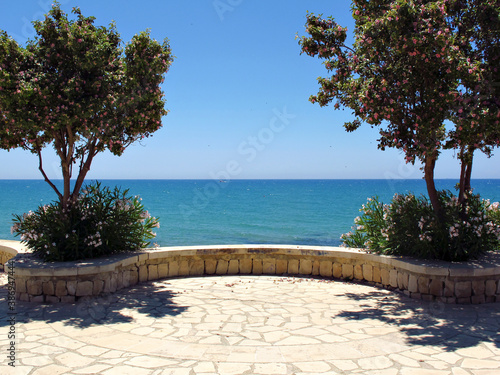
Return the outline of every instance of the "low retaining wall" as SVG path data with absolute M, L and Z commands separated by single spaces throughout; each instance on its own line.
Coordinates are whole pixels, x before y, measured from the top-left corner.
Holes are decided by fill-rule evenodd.
M 9 269 L 14 271 L 17 299 L 24 301 L 42 302 L 74 302 L 80 297 L 110 293 L 142 282 L 180 276 L 227 275 L 248 274 L 317 276 L 327 278 L 365 281 L 373 285 L 401 291 L 412 298 L 449 303 L 473 303 L 500 302 L 500 253 L 491 253 L 478 260 L 465 263 L 454 263 L 420 260 L 372 254 L 355 249 L 314 246 L 264 245 L 228 245 L 224 246 L 204 246 L 166 247 L 79 262 L 45 263 L 28 254 L 19 254 L 10 259 Z M 22 247 L 10 246 L 16 241 L 0 241 L 0 257 Z

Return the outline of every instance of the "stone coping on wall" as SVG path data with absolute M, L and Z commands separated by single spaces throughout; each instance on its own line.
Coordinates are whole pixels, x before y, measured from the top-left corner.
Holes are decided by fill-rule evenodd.
M 19 253 L 12 259 L 16 280 L 16 297 L 21 300 L 43 302 L 75 301 L 79 297 L 113 292 L 140 282 L 180 276 L 190 276 L 236 274 L 299 275 L 364 281 L 377 286 L 398 290 L 411 297 L 430 301 L 435 300 L 447 303 L 471 303 L 500 302 L 500 252 L 487 253 L 479 259 L 466 262 L 451 262 L 422 260 L 403 257 L 373 254 L 357 249 L 336 247 L 284 245 L 228 245 L 165 247 L 76 262 L 44 262 L 29 254 L 18 241 L 0 241 L 0 257 Z

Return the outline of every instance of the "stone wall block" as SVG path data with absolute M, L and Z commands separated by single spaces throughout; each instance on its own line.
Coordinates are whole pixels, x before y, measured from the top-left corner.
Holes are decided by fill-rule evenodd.
M 488 296 L 494 296 L 496 291 L 496 284 L 495 280 L 487 280 L 485 284 L 485 295 Z
M 179 265 L 178 261 L 174 260 L 173 260 L 169 262 L 169 272 L 168 276 L 170 277 L 174 277 L 179 275 Z
M 312 265 L 312 270 L 311 275 L 316 276 L 320 275 L 319 274 L 319 270 L 320 264 L 319 260 L 313 260 Z
M 455 296 L 458 298 L 458 302 L 461 303 L 460 300 L 466 298 L 470 298 L 472 295 L 472 285 L 471 281 L 460 281 L 455 283 Z
M 255 274 L 262 274 L 263 272 L 263 264 L 262 259 L 255 259 L 254 257 L 252 267 L 252 273 Z
M 382 268 L 381 271 L 381 283 L 386 286 L 389 285 L 390 285 L 390 274 L 388 269 L 384 268 Z
M 179 276 L 188 276 L 189 274 L 189 263 L 187 259 L 182 259 L 184 260 L 179 261 Z
M 56 282 L 55 295 L 58 297 L 66 296 L 68 293 L 65 280 L 59 280 Z
M 354 268 L 352 264 L 342 264 L 342 278 L 347 279 L 352 279 L 353 277 L 354 272 Z
M 277 259 L 276 262 L 276 274 L 282 275 L 287 273 L 288 265 L 288 263 L 286 259 Z
M 429 288 L 429 293 L 434 296 L 443 296 L 444 292 L 444 284 L 442 279 L 438 278 L 433 278 L 430 283 Z
M 342 276 L 342 265 L 341 263 L 335 262 L 332 267 L 332 274 L 334 278 L 341 278 Z
M 398 271 L 397 276 L 397 280 L 398 288 L 401 290 L 406 290 L 408 289 L 409 277 L 408 273 L 400 271 Z
M 298 274 L 299 272 L 299 260 L 297 259 L 290 259 L 288 262 L 288 273 L 291 274 Z
M 485 281 L 483 280 L 476 280 L 472 281 L 472 291 L 473 295 L 477 296 L 486 294 L 485 293 Z
M 93 290 L 92 294 L 94 295 L 98 295 L 102 293 L 104 288 L 104 281 L 98 279 L 93 281 Z M 129 272 L 126 273 L 129 274 Z
M 189 275 L 193 275 L 200 276 L 204 274 L 205 265 L 203 260 L 201 259 L 191 260 L 189 267 Z
M 110 292 L 115 292 L 117 289 L 118 284 L 117 279 L 118 279 L 117 274 L 118 273 L 112 273 L 110 276 Z
M 216 274 L 219 275 L 223 275 L 227 274 L 228 268 L 228 263 L 230 263 L 226 260 L 221 259 L 217 261 Z
M 454 297 L 455 283 L 454 281 L 449 279 L 450 278 L 445 278 L 444 283 L 444 285 L 443 296 L 448 297 Z
M 158 265 L 148 265 L 148 281 L 155 280 L 156 280 L 159 278 L 158 271 Z
M 26 279 L 18 277 L 15 277 L 16 294 L 17 293 L 27 293 L 26 283 Z
M 145 264 L 139 266 L 139 282 L 144 282 L 148 280 L 148 269 L 146 265 Z
M 138 269 L 136 266 L 135 268 L 131 269 L 129 274 L 130 276 L 130 286 L 136 285 L 137 284 L 139 279 L 138 278 Z
M 418 291 L 418 277 L 412 274 L 409 275 L 408 284 L 408 290 L 412 293 L 417 293 Z
M 239 272 L 239 260 L 237 259 L 230 259 L 228 265 L 228 269 L 227 273 L 233 275 L 238 274 Z
M 391 269 L 389 272 L 389 283 L 391 287 L 398 288 L 398 271 L 395 269 Z
M 429 294 L 429 285 L 430 281 L 428 277 L 424 276 L 419 276 L 418 279 L 418 284 L 419 292 L 422 294 Z
M 77 284 L 75 296 L 91 296 L 93 293 L 93 282 L 91 281 L 79 281 Z
M 38 279 L 33 279 L 35 280 L 28 280 L 27 283 L 27 293 L 32 296 L 41 295 L 43 291 L 42 285 L 42 281 Z
M 46 281 L 48 282 L 43 282 L 43 294 L 46 295 L 54 295 L 55 293 L 54 283 L 51 281 Z
M 68 295 L 74 296 L 76 292 L 77 282 L 76 280 L 70 280 L 66 282 L 66 284 Z
M 105 277 L 103 281 L 104 283 L 103 292 L 106 293 L 111 293 L 111 275 L 109 274 Z
M 252 259 L 248 258 L 244 259 L 241 259 L 239 262 L 240 273 L 243 274 L 251 274 L 252 272 Z
M 127 269 L 122 271 L 122 284 L 124 288 L 128 287 L 131 285 L 130 282 L 130 269 Z
M 116 272 L 117 286 L 117 290 L 119 290 L 123 288 L 124 287 L 123 282 L 123 269 L 119 267 L 118 272 Z
M 207 275 L 211 275 L 215 274 L 216 270 L 217 262 L 215 259 L 205 259 L 205 272 Z
M 360 264 L 356 264 L 355 266 L 354 264 L 353 274 L 355 279 L 359 280 L 363 280 L 363 272 L 362 265 Z
M 276 274 L 276 260 L 272 258 L 266 258 L 264 259 L 263 260 L 263 273 L 266 274 Z
M 382 279 L 381 278 L 381 271 L 380 267 L 376 266 L 373 266 L 373 282 L 377 283 L 381 283 Z
M 369 264 L 363 264 L 363 279 L 369 282 L 375 281 L 373 279 L 373 266 Z
M 312 261 L 308 259 L 300 259 L 299 262 L 299 274 L 304 275 L 311 275 L 312 271 Z
M 319 274 L 323 277 L 332 277 L 333 275 L 333 265 L 331 261 L 321 261 L 320 264 Z
M 168 277 L 168 263 L 162 263 L 158 265 L 158 276 L 160 279 Z

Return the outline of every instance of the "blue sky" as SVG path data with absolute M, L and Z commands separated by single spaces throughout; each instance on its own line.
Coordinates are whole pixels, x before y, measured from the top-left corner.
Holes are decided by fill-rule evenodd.
M 346 133 L 341 125 L 352 119 L 349 110 L 335 111 L 328 107 L 322 108 L 308 101 L 309 96 L 317 92 L 317 76 L 326 76 L 326 70 L 319 60 L 301 54 L 295 34 L 303 35 L 307 11 L 334 16 L 337 22 L 354 30 L 349 1 L 273 1 L 239 0 L 161 1 L 61 0 L 63 11 L 70 12 L 73 6 L 79 6 L 85 16 L 95 16 L 97 25 L 108 25 L 113 19 L 123 40 L 128 41 L 136 33 L 149 28 L 153 37 L 159 40 L 167 37 L 176 57 L 163 85 L 169 113 L 163 120 L 163 127 L 150 138 L 128 148 L 121 158 L 104 152 L 95 158 L 88 178 L 220 179 L 226 178 L 422 178 L 419 166 L 406 165 L 402 154 L 395 150 L 379 151 L 377 145 L 378 131 L 365 126 L 353 133 Z M 43 0 L 2 1 L 0 27 L 22 44 L 34 36 L 31 20 L 41 19 L 51 6 L 51 1 Z M 41 178 L 36 157 L 25 151 L 15 150 L 10 152 L 0 151 L 0 178 Z M 500 178 L 499 157 L 488 158 L 477 154 L 472 178 Z M 459 165 L 451 152 L 445 152 L 437 162 L 436 178 L 459 178 Z M 60 178 L 59 162 L 50 147 L 43 153 L 46 172 L 52 178 Z

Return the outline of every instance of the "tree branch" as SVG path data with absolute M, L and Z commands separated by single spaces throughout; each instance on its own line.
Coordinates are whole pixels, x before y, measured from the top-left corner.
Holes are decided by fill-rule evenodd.
M 43 168 L 43 165 L 41 151 L 39 148 L 37 151 L 37 153 L 39 160 L 39 169 L 43 176 L 46 182 L 51 186 L 58 196 L 61 201 L 62 201 L 63 196 L 62 195 L 57 188 L 48 177 L 45 172 Z

